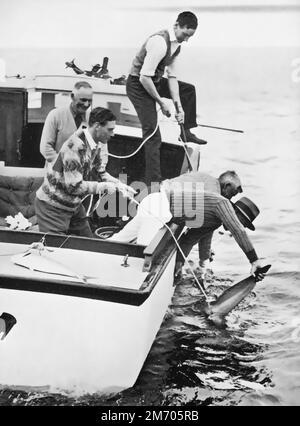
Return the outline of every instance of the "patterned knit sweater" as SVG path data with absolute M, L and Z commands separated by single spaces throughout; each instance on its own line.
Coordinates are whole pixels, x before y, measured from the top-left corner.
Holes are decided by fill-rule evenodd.
M 93 181 L 89 180 L 91 175 L 98 177 L 100 181 L 104 181 L 108 180 L 106 175 L 108 175 L 105 170 L 108 159 L 108 154 L 107 145 L 99 142 L 95 151 L 92 152 L 84 137 L 80 138 L 73 134 L 63 145 L 58 156 L 56 161 L 46 164 L 46 173 L 43 184 L 38 190 L 36 194 L 37 198 L 50 204 L 58 208 L 69 211 L 75 211 L 82 200 L 87 194 L 97 194 L 103 190 L 105 186 L 103 182 Z

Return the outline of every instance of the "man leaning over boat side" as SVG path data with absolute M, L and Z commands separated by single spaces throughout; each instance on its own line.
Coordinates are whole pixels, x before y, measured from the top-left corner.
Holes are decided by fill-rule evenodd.
M 46 161 L 50 162 L 56 159 L 57 155 L 63 144 L 80 126 L 87 126 L 87 112 L 91 105 L 92 104 L 93 92 L 92 86 L 86 81 L 78 81 L 75 84 L 71 94 L 72 101 L 69 105 L 56 108 L 50 111 L 46 118 L 43 129 L 40 144 L 40 151 Z
M 89 119 L 88 128 L 74 134 L 63 144 L 55 161 L 47 163 L 43 185 L 36 192 L 35 209 L 40 232 L 48 233 L 71 234 L 87 237 L 93 237 L 84 206 L 81 204 L 84 197 L 89 194 L 97 194 L 112 193 L 119 189 L 125 195 L 132 197 L 135 191 L 131 188 L 109 174 L 106 169 L 108 159 L 107 142 L 114 133 L 116 117 L 110 110 L 99 107 L 92 110 Z
M 113 241 L 129 242 L 137 238 L 137 243 L 148 245 L 156 232 L 171 220 L 176 223 L 185 224 L 188 228 L 187 233 L 180 239 L 179 244 L 186 258 L 194 245 L 200 242 L 199 258 L 200 266 L 204 268 L 210 256 L 213 232 L 223 224 L 231 233 L 251 264 L 251 274 L 255 274 L 261 263 L 251 242 L 244 228 L 255 229 L 252 223 L 259 211 L 253 202 L 244 196 L 234 204 L 229 200 L 234 196 L 242 191 L 240 179 L 234 171 L 227 171 L 217 179 L 201 172 L 188 173 L 173 179 L 167 180 L 162 183 L 159 192 L 150 194 L 143 199 L 138 208 L 137 214 L 121 231 L 109 239 Z M 178 251 L 176 262 L 176 273 L 182 267 L 184 259 Z M 258 279 L 262 279 L 262 273 Z
M 221 195 L 228 200 L 230 200 L 239 193 L 243 193 L 242 184 L 240 178 L 235 171 L 225 171 L 217 178 L 205 173 L 196 171 L 196 172 L 185 173 L 169 180 L 164 180 L 163 185 L 184 185 L 184 183 L 190 183 L 194 184 L 202 182 L 204 191 Z M 198 243 L 199 260 L 200 278 L 204 278 L 211 255 L 211 246 L 213 231 L 207 232 L 204 229 L 204 223 L 203 226 L 194 228 L 189 228 L 181 240 L 180 245 L 186 257 L 188 256 L 194 245 Z M 178 251 L 177 254 L 175 270 L 175 276 L 180 276 L 184 260 L 182 254 Z M 208 207 L 207 203 L 204 207 L 208 211 Z
M 134 106 L 142 126 L 143 138 L 150 136 L 155 130 L 158 119 L 156 108 L 156 103 L 159 105 L 164 115 L 170 116 L 170 109 L 162 98 L 171 98 L 173 102 L 178 104 L 179 110 L 176 114 L 176 118 L 179 124 L 183 124 L 187 140 L 199 144 L 207 144 L 190 132 L 191 128 L 197 127 L 196 116 L 196 92 L 194 86 L 177 80 L 176 73 L 176 66 L 177 58 L 181 48 L 181 43 L 188 40 L 196 31 L 198 24 L 197 17 L 191 12 L 182 12 L 178 16 L 173 28 L 159 31 L 149 37 L 142 46 L 134 58 L 127 81 L 126 88 L 127 94 Z M 146 164 L 145 181 L 148 186 L 152 182 L 161 182 L 160 155 L 161 137 L 159 127 L 155 133 L 145 145 L 145 160 Z M 168 78 L 162 78 L 166 68 Z

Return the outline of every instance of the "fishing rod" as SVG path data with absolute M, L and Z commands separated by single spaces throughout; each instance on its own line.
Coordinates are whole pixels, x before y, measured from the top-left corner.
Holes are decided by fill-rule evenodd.
M 148 140 L 152 138 L 158 129 L 159 123 L 158 119 L 154 130 L 150 135 L 145 138 L 136 150 L 131 153 L 126 155 L 122 155 L 122 156 L 110 153 L 108 153 L 108 156 L 119 159 L 127 159 L 132 157 L 138 153 Z M 182 130 L 183 140 L 179 138 L 183 145 L 185 152 L 187 158 L 189 171 L 192 171 L 193 169 L 192 163 L 188 152 L 186 147 L 186 143 L 187 143 L 185 131 L 183 125 L 180 125 Z M 175 105 L 177 113 L 179 112 L 178 104 L 179 103 L 175 102 Z M 158 112 L 162 109 L 160 108 L 159 107 Z
M 196 124 L 200 127 L 210 128 L 214 129 L 227 131 L 239 133 L 244 133 L 244 131 L 243 130 L 228 128 L 216 126 L 201 124 Z
M 155 128 L 151 134 L 145 138 L 136 150 L 129 154 L 120 156 L 120 155 L 113 154 L 108 152 L 108 156 L 119 159 L 126 159 L 130 158 L 134 156 L 138 153 L 148 140 L 152 138 L 158 129 L 159 123 L 158 119 Z M 180 138 L 178 139 L 182 142 L 186 157 L 187 157 L 189 171 L 193 171 L 193 167 L 192 164 L 191 159 L 187 150 L 186 143 L 187 143 L 185 131 L 183 125 L 181 125 L 181 126 L 182 133 L 184 141 Z M 91 194 L 89 194 L 85 196 L 83 200 L 89 197 L 90 197 L 90 200 L 86 215 L 87 217 L 89 216 L 97 209 L 100 202 L 100 198 L 97 202 L 93 208 L 92 207 L 94 196 Z M 178 112 L 179 112 L 178 104 L 176 101 L 175 105 L 177 113 Z M 157 110 L 160 112 L 161 108 Z
M 193 171 L 193 167 L 187 150 L 186 144 L 187 142 L 185 130 L 183 124 L 179 124 L 181 129 L 181 133 L 183 137 L 183 141 L 180 137 L 181 142 L 183 142 L 183 145 L 188 162 L 189 170 L 189 171 Z M 179 114 L 179 106 L 177 101 L 174 102 L 177 114 Z

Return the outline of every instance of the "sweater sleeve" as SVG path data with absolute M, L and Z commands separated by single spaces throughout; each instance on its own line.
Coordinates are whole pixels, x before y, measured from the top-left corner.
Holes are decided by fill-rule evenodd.
M 57 123 L 56 111 L 52 109 L 49 113 L 45 121 L 42 133 L 40 145 L 40 152 L 47 161 L 51 162 L 56 159 L 57 155 L 55 148 L 55 144 L 56 144 L 58 124 Z
M 220 200 L 217 204 L 217 209 L 216 211 L 217 215 L 222 222 L 225 227 L 229 230 L 235 239 L 238 244 L 244 252 L 248 259 L 251 263 L 258 259 L 257 255 L 253 246 L 243 226 L 240 222 L 229 200 L 224 198 Z
M 100 183 L 96 181 L 87 181 L 83 179 L 83 162 L 81 157 L 82 147 L 82 142 L 79 138 L 75 136 L 71 136 L 68 141 L 66 141 L 61 150 L 60 153 L 63 166 L 63 178 L 65 189 L 70 195 L 84 196 L 86 194 L 96 194 L 100 192 L 101 187 L 105 185 L 104 183 Z
M 106 171 L 106 167 L 108 162 L 108 151 L 107 144 L 100 144 L 100 147 L 97 148 L 97 150 L 95 158 L 93 162 L 93 169 L 96 175 L 99 177 L 100 181 L 107 182 L 114 182 L 118 181 Z

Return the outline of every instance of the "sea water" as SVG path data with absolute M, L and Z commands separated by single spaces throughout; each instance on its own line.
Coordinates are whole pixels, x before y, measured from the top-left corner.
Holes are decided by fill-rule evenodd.
M 299 259 L 300 227 L 299 211 L 300 203 L 300 83 L 296 67 L 300 56 L 300 47 L 288 46 L 288 41 L 283 44 L 240 46 L 186 46 L 180 69 L 180 78 L 194 83 L 197 89 L 198 123 L 241 129 L 245 133 L 234 133 L 198 127 L 195 131 L 199 137 L 209 140 L 201 149 L 201 170 L 216 177 L 225 170 L 235 170 L 241 177 L 244 193 L 257 204 L 261 212 L 255 221 L 256 231 L 249 233 L 258 255 L 273 265 L 270 273 L 240 305 L 227 317 L 227 329 L 220 330 L 208 323 L 201 313 L 201 296 L 194 284 L 187 264 L 184 269 L 183 279 L 178 282 L 172 303 L 135 386 L 116 395 L 85 395 L 75 396 L 4 389 L 0 391 L 0 405 L 187 405 L 300 405 L 300 282 Z M 109 56 L 114 78 L 127 73 L 134 49 L 102 49 L 2 49 L 0 55 L 6 59 L 8 73 L 64 73 L 64 62 L 76 57 L 79 65 L 89 66 L 100 61 L 103 56 Z M 249 274 L 250 266 L 245 256 L 232 238 L 220 228 L 221 234 L 216 230 L 212 246 L 216 254 L 210 266 L 213 272 L 208 281 L 208 296 L 218 295 L 226 288 Z M 190 267 L 197 268 L 197 247 L 190 254 Z

